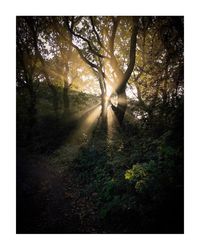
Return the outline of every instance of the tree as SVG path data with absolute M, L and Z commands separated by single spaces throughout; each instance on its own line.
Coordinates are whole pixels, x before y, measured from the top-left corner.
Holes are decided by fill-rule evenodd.
M 164 123 L 168 119 L 167 116 L 171 113 L 172 109 L 175 109 L 183 93 L 183 35 L 182 33 L 183 21 L 181 17 L 171 18 L 173 17 L 143 17 L 141 25 L 141 32 L 139 33 L 137 46 L 135 71 L 131 78 L 130 77 L 129 85 L 133 91 L 135 97 L 134 104 L 134 110 L 139 111 L 142 116 L 152 120 L 154 116 L 158 116 L 162 117 Z
M 44 49 L 48 54 L 48 51 L 46 51 L 44 43 L 42 42 L 40 38 L 43 31 L 44 31 L 45 27 L 44 25 L 46 25 L 46 29 L 48 26 L 48 22 L 43 22 L 41 18 L 33 17 L 23 17 L 29 29 L 29 32 L 31 32 L 33 43 L 33 49 L 34 47 L 36 57 L 37 57 L 41 64 L 41 72 L 44 76 L 48 85 L 51 90 L 53 97 L 53 105 L 56 116 L 58 116 L 58 94 L 56 88 L 56 87 L 52 82 L 50 77 L 48 73 L 48 65 L 45 59 L 44 58 L 44 54 L 41 53 L 42 49 Z
M 109 17 L 96 17 L 95 21 L 93 17 L 73 17 L 69 18 L 66 18 L 66 24 L 68 31 L 73 35 L 72 43 L 86 63 L 91 66 L 99 81 L 102 94 L 102 108 L 104 116 L 106 112 L 107 107 L 107 87 L 108 83 L 112 83 L 113 90 L 118 94 L 118 103 L 116 108 L 112 105 L 120 124 L 122 124 L 127 105 L 125 89 L 126 89 L 126 85 L 132 73 L 135 64 L 136 44 L 138 29 L 138 18 L 136 17 L 131 18 Z M 123 20 L 126 24 L 128 28 L 132 28 L 129 46 L 129 63 L 121 69 L 115 54 L 115 38 L 120 20 Z M 121 36 L 123 33 L 122 28 L 118 35 Z M 123 69 L 127 67 L 126 70 Z
M 26 25 L 26 23 L 23 18 L 19 17 L 17 20 L 17 32 L 16 30 L 17 35 L 16 39 L 17 63 L 17 73 L 16 71 L 17 88 L 21 93 L 23 89 L 27 89 L 29 94 L 29 101 L 28 110 L 27 110 L 29 114 L 29 132 L 28 137 L 31 138 L 32 134 L 32 128 L 34 125 L 36 121 L 36 113 L 37 111 L 36 106 L 37 90 L 39 86 L 38 75 L 37 58 L 35 54 L 35 50 L 33 48 L 33 42 L 31 34 Z

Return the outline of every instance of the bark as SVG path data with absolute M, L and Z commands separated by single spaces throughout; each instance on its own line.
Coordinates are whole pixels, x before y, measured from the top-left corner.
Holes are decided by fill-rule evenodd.
M 125 91 L 125 89 L 121 89 L 117 91 L 118 98 L 118 102 L 117 107 L 112 104 L 111 105 L 112 108 L 117 118 L 120 125 L 122 125 L 127 106 L 127 99 Z
M 107 108 L 106 93 L 106 87 L 105 83 L 104 78 L 101 72 L 99 74 L 99 80 L 101 92 L 101 102 L 102 112 L 101 110 L 102 122 L 105 123 L 106 123 L 107 115 Z
M 122 125 L 123 121 L 127 106 L 127 99 L 125 91 L 126 87 L 126 85 L 133 71 L 135 63 L 136 52 L 136 48 L 138 29 L 138 18 L 136 17 L 134 18 L 133 19 L 133 29 L 131 37 L 131 41 L 129 59 L 129 64 L 127 69 L 122 78 L 123 79 L 119 79 L 120 81 L 116 90 L 116 92 L 118 96 L 118 103 L 117 107 L 116 107 L 112 105 L 112 108 L 118 120 L 120 125 Z

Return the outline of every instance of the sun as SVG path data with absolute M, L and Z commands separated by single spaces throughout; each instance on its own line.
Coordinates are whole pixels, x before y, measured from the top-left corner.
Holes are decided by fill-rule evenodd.
M 113 90 L 111 86 L 109 85 L 108 84 L 106 91 L 106 93 L 108 98 L 109 100 L 109 98 L 112 94 Z

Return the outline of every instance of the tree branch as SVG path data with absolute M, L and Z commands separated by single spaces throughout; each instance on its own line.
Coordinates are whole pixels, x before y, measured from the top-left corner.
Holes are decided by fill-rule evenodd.
M 138 17 L 133 17 L 133 29 L 131 37 L 130 47 L 129 60 L 129 64 L 127 69 L 122 80 L 122 81 L 119 86 L 117 90 L 117 91 L 121 92 L 119 91 L 125 90 L 126 84 L 128 81 L 131 75 L 135 64 L 136 48 L 137 39 L 138 29 Z
M 66 17 L 66 24 L 68 29 L 71 33 L 73 35 L 81 39 L 87 43 L 91 52 L 97 56 L 102 58 L 106 58 L 106 56 L 102 55 L 98 52 L 97 53 L 97 49 L 92 47 L 92 46 L 89 40 L 82 36 L 74 32 L 73 30 L 70 26 L 68 21 L 68 17 Z
M 61 30 L 60 30 L 58 25 L 56 25 L 56 29 L 60 36 L 62 36 L 63 39 L 67 40 L 69 44 L 77 50 L 82 60 L 87 64 L 93 68 L 97 69 L 97 65 L 96 65 L 88 60 L 83 54 L 82 50 L 80 49 L 79 48 L 79 47 L 72 42 L 72 39 L 69 39 L 65 33 L 65 36 Z M 72 34 L 69 28 L 68 20 L 65 20 L 65 24 L 70 34 Z
M 114 54 L 114 42 L 118 26 L 118 25 L 120 21 L 120 17 L 112 17 L 113 23 L 112 31 L 112 35 L 110 41 L 110 52 L 113 56 Z
M 90 17 L 91 24 L 94 32 L 97 38 L 97 40 L 102 49 L 104 49 L 109 55 L 110 53 L 101 41 L 100 38 L 100 37 L 95 27 L 94 21 L 93 18 L 94 17 Z M 103 57 L 108 58 L 106 56 Z

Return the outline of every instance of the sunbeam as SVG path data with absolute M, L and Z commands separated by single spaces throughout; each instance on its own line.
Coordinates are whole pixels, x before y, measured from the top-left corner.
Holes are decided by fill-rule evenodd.
M 16 108 L 14 116 L 16 125 L 16 191 L 16 234 L 70 234 L 95 233 L 110 234 L 184 233 L 184 89 L 184 16 L 124 16 L 120 15 L 106 16 L 94 16 L 86 16 L 29 16 L 25 15 L 16 17 Z M 6 124 L 7 120 L 2 118 L 2 123 Z M 2 85 L 6 85 L 6 81 L 2 81 Z M 13 158 L 9 151 L 9 157 Z
M 78 143 L 83 142 L 86 140 L 88 141 L 91 138 L 93 130 L 97 124 L 98 118 L 100 116 L 101 108 L 101 107 L 102 106 L 98 105 L 94 108 L 94 107 L 85 113 L 84 114 L 82 117 L 82 120 L 80 117 L 80 123 L 77 127 L 72 133 L 69 140 L 74 143 Z
M 71 118 L 73 120 L 81 119 L 85 119 L 89 114 L 99 106 L 100 106 L 100 102 L 87 109 L 84 109 L 84 111 L 80 111 L 72 115 Z

